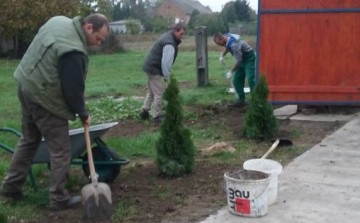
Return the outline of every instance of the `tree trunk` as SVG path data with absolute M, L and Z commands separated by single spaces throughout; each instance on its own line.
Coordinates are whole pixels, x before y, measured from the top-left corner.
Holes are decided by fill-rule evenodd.
M 12 57 L 16 58 L 20 58 L 18 57 L 19 55 L 19 50 L 18 37 L 16 34 L 13 38 L 13 53 Z

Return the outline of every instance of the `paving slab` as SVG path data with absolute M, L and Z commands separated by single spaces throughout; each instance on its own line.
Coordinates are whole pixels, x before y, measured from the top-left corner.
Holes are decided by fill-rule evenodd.
M 224 207 L 215 214 L 200 222 L 203 223 L 256 223 L 282 223 L 286 222 L 297 223 L 351 223 L 360 222 L 360 143 L 360 117 L 357 116 L 347 123 L 341 128 L 307 151 L 285 167 L 280 177 L 278 203 L 269 206 L 267 215 L 259 218 L 247 218 L 234 215 L 228 212 L 228 206 Z
M 297 105 L 288 105 L 284 106 L 274 110 L 274 112 L 273 112 L 276 118 L 281 120 L 288 119 L 293 115 L 295 115 L 297 112 Z

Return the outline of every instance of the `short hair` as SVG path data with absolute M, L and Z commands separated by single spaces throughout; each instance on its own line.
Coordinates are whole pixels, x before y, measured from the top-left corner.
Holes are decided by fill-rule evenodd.
M 98 13 L 94 13 L 89 15 L 83 20 L 83 24 L 92 24 L 93 26 L 93 31 L 96 32 L 100 30 L 103 26 L 106 26 L 109 32 L 110 29 L 108 19 L 102 14 Z
M 172 31 L 174 31 L 178 32 L 182 30 L 186 31 L 186 27 L 185 24 L 180 22 L 180 23 L 175 24 L 172 28 Z
M 213 41 L 215 42 L 222 39 L 223 38 L 223 34 L 219 32 L 217 33 L 215 33 L 213 37 Z

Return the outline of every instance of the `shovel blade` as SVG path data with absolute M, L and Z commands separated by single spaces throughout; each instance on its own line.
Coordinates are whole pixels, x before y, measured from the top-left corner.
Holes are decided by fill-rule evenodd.
M 95 187 L 93 184 L 89 184 L 85 186 L 82 190 L 82 195 L 83 203 L 85 207 L 85 218 L 88 219 L 108 219 L 111 217 L 112 211 L 112 206 L 111 191 L 108 185 L 104 183 L 98 183 Z

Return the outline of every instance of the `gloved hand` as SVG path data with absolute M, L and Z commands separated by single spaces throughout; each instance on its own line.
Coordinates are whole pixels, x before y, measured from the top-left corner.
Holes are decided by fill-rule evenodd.
M 229 79 L 232 77 L 232 72 L 230 71 L 229 70 L 226 74 L 226 78 Z
M 224 59 L 223 55 L 221 54 L 220 58 L 219 59 L 220 62 L 223 63 Z

